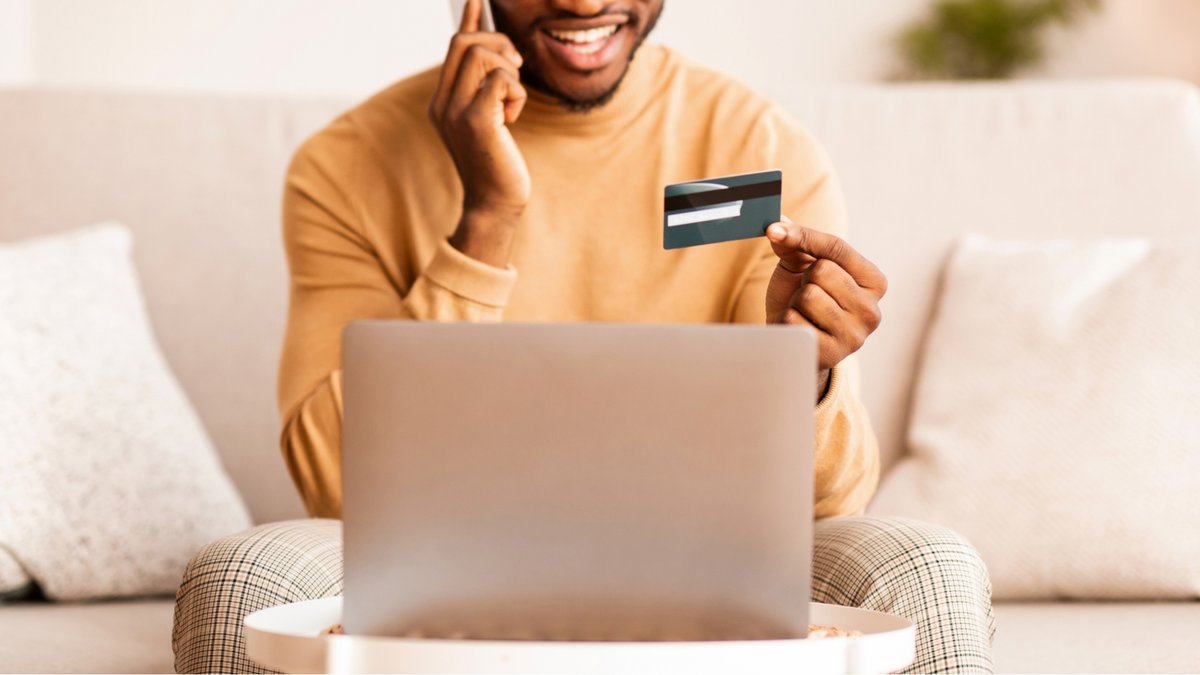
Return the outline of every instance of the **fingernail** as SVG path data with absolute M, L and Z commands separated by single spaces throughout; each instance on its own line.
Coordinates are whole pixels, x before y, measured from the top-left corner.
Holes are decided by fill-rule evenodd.
M 777 239 L 781 239 L 786 238 L 786 229 L 776 223 L 767 228 L 767 234 L 770 238 Z
M 509 52 L 509 57 L 519 68 L 523 63 L 523 58 L 519 52 Z

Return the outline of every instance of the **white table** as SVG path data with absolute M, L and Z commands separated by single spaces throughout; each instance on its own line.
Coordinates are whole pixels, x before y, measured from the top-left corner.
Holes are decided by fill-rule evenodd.
M 422 640 L 320 635 L 323 630 L 341 622 L 342 598 L 336 597 L 290 604 L 262 610 L 244 618 L 247 656 L 266 667 L 288 673 L 547 673 L 556 672 L 588 673 L 737 672 L 884 673 L 907 667 L 914 655 L 915 628 L 911 621 L 895 616 L 853 608 L 811 603 L 811 623 L 862 630 L 863 637 L 748 641 L 603 643 L 531 642 L 503 642 L 464 640 Z

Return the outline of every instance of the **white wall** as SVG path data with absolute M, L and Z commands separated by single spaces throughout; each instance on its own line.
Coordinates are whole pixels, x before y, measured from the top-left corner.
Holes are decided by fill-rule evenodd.
M 449 11 L 443 2 L 422 0 L 34 0 L 34 59 L 38 81 L 46 84 L 196 89 L 238 92 L 274 92 L 363 95 L 404 74 L 437 62 L 449 33 Z
M 408 73 L 440 61 L 451 32 L 448 4 L 445 0 L 134 0 L 35 0 L 35 62 L 38 82 L 63 85 L 87 84 L 132 87 L 161 87 L 251 92 L 268 91 L 361 96 Z M 872 80 L 887 67 L 886 35 L 925 0 L 855 0 L 845 3 L 756 0 L 754 11 L 746 12 L 747 3 L 724 0 L 671 0 L 655 39 L 677 47 L 706 63 L 715 64 L 766 90 L 786 75 L 789 81 Z
M 1105 10 L 1069 33 L 1056 35 L 1051 43 L 1053 59 L 1047 64 L 1046 74 L 1054 76 L 1101 75 L 1108 76 L 1131 76 L 1154 75 L 1180 77 L 1200 83 L 1200 0 L 1106 0 Z
M 0 84 L 17 84 L 27 82 L 33 78 L 32 63 L 32 52 L 30 40 L 32 35 L 31 12 L 31 0 L 0 0 Z
M 0 49 L 15 52 L 13 72 L 42 84 L 362 96 L 414 71 L 439 62 L 451 31 L 445 0 L 11 0 L 0 1 Z M 776 98 L 785 99 L 798 83 L 878 80 L 892 69 L 890 35 L 925 7 L 930 0 L 670 0 L 656 39 L 732 74 Z M 1083 76 L 1158 74 L 1200 78 L 1200 0 L 1106 0 L 1105 12 L 1074 32 L 1053 36 L 1049 76 Z M 5 12 L 20 19 L 33 12 L 27 36 L 4 20 Z

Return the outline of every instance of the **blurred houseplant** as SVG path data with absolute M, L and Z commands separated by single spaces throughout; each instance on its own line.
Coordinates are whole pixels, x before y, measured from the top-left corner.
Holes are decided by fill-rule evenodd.
M 902 79 L 990 79 L 1007 78 L 1021 71 L 1041 64 L 1044 59 L 1042 40 L 1046 28 L 1055 25 L 1069 25 L 1100 6 L 1102 0 L 936 0 L 925 16 L 903 30 L 895 40 L 902 64 L 898 77 Z

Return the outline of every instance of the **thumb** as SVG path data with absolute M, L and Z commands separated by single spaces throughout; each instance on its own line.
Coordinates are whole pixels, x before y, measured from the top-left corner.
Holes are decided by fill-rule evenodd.
M 768 226 L 766 236 L 770 243 L 774 253 L 779 259 L 779 267 L 781 271 L 785 271 L 795 274 L 802 274 L 815 259 L 814 257 L 792 245 L 789 240 L 791 236 L 791 230 L 787 225 L 793 225 L 793 221 L 786 215 L 781 215 L 781 221 Z

